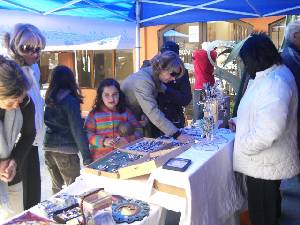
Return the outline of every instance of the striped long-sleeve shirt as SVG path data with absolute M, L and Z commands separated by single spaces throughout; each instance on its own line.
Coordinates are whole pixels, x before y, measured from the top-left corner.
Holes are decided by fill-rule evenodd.
M 109 147 L 103 146 L 103 142 L 104 138 L 111 138 L 120 136 L 118 132 L 118 125 L 122 122 L 129 122 L 132 126 L 136 128 L 141 128 L 139 123 L 131 112 L 128 108 L 124 113 L 120 113 L 115 111 L 111 111 L 107 109 L 102 109 L 101 111 L 91 112 L 88 115 L 86 119 L 85 126 L 87 133 L 89 141 L 91 154 L 92 154 L 93 160 L 95 160 L 99 158 L 113 150 L 113 147 Z

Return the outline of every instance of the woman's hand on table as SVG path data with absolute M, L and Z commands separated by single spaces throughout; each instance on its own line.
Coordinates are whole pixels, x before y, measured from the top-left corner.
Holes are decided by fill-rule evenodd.
M 194 141 L 194 138 L 192 136 L 185 134 L 180 134 L 177 138 L 177 140 L 183 143 L 189 143 Z

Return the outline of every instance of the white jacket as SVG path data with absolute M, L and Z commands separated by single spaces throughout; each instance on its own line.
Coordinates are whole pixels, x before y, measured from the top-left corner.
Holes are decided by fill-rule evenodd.
M 39 147 L 39 149 L 42 148 L 44 138 L 45 134 L 44 115 L 44 100 L 41 95 L 40 91 L 40 87 L 39 83 L 40 79 L 40 72 L 39 68 L 37 64 L 34 64 L 30 66 L 23 66 L 21 67 L 27 78 L 28 78 L 32 85 L 30 89 L 29 89 L 27 93 L 31 98 L 34 103 L 35 107 L 35 120 L 36 136 L 33 145 Z
M 234 170 L 255 178 L 270 180 L 278 180 L 293 177 L 300 171 L 300 166 L 299 153 L 297 147 L 297 101 L 298 101 L 296 84 L 293 76 L 289 69 L 283 65 L 279 66 L 275 65 L 264 71 L 257 72 L 255 80 L 250 80 L 246 91 L 240 103 L 237 114 L 236 123 L 236 137 L 234 147 L 233 164 Z

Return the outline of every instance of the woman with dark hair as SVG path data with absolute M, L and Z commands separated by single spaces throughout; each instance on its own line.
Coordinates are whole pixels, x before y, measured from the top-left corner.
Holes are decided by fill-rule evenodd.
M 45 48 L 46 40 L 38 28 L 31 24 L 24 24 L 20 23 L 15 25 L 14 29 L 9 33 L 4 33 L 3 46 L 7 48 L 8 55 L 20 65 L 28 80 L 32 83 L 31 87 L 28 91 L 28 95 L 33 101 L 35 109 L 35 123 L 36 135 L 31 150 L 28 155 L 28 159 L 24 164 L 22 170 L 23 174 L 24 208 L 28 209 L 40 202 L 41 194 L 41 186 L 40 167 L 38 151 L 42 149 L 44 134 L 44 123 L 43 119 L 44 107 L 44 101 L 40 92 L 40 71 L 37 64 L 40 58 L 41 50 Z
M 22 171 L 23 165 L 26 161 L 35 137 L 34 116 L 34 112 L 35 112 L 33 103 L 27 95 L 27 90 L 29 90 L 31 85 L 27 78 L 17 63 L 11 60 L 6 59 L 2 56 L 0 56 L 0 221 L 4 221 L 6 219 L 23 211 L 23 200 Z
M 300 171 L 300 164 L 297 152 L 297 87 L 293 76 L 289 69 L 281 63 L 281 58 L 276 48 L 268 36 L 263 33 L 253 33 L 245 42 L 241 49 L 239 54 L 245 66 L 246 71 L 251 77 L 246 90 L 241 100 L 239 105 L 235 124 L 236 128 L 236 132 L 234 148 L 233 163 L 234 170 L 243 174 L 246 176 L 246 184 L 248 191 L 248 208 L 252 225 L 278 225 L 281 207 L 281 200 L 279 188 L 281 180 L 295 176 Z
M 99 85 L 97 90 L 97 94 L 93 108 L 86 119 L 85 126 L 88 136 L 90 146 L 90 150 L 92 154 L 93 160 L 95 160 L 111 151 L 118 146 L 125 144 L 142 136 L 140 131 L 136 130 L 141 127 L 138 122 L 135 118 L 131 111 L 126 108 L 125 103 L 125 98 L 123 93 L 120 89 L 120 85 L 116 80 L 112 79 L 104 79 Z M 134 134 L 129 134 L 128 136 L 122 137 L 121 133 L 127 133 L 119 130 L 120 123 L 123 131 L 125 126 L 121 123 L 126 123 L 130 125 L 129 127 L 127 124 L 128 129 L 135 128 Z
M 50 75 L 50 83 L 46 93 L 45 99 L 46 105 L 44 119 L 46 126 L 46 132 L 44 142 L 45 158 L 45 162 L 52 178 L 52 189 L 53 193 L 59 192 L 64 184 L 69 185 L 74 182 L 76 177 L 80 175 L 80 161 L 78 155 L 79 150 L 83 159 L 83 165 L 89 165 L 92 161 L 91 156 L 89 151 L 88 142 L 83 126 L 80 109 L 80 103 L 82 103 L 82 96 L 79 88 L 75 80 L 73 72 L 67 67 L 62 65 L 54 68 Z
M 184 65 L 182 61 L 176 53 L 172 51 L 166 51 L 161 54 L 156 55 L 151 61 L 151 66 L 142 68 L 137 72 L 128 76 L 122 84 L 122 89 L 125 94 L 128 105 L 135 115 L 140 119 L 145 116 L 161 131 L 165 134 L 174 138 L 182 142 L 188 142 L 192 140 L 190 136 L 181 133 L 179 129 L 168 119 L 166 117 L 164 113 L 160 110 L 156 99 L 157 99 L 159 93 L 165 93 L 167 88 L 164 83 L 168 83 L 178 78 L 182 77 L 185 71 Z M 151 126 L 149 122 L 146 129 L 151 130 Z

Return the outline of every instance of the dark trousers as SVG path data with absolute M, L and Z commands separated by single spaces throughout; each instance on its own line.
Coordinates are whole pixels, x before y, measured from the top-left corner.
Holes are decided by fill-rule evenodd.
M 281 180 L 267 180 L 259 179 L 247 176 L 246 181 L 248 192 L 248 207 L 250 219 L 252 225 L 279 225 L 279 219 L 281 211 L 281 200 L 280 189 L 279 191 Z
M 40 168 L 40 164 L 38 152 L 38 147 L 36 146 L 32 146 L 28 156 L 23 165 L 23 196 L 24 208 L 25 210 L 30 208 L 37 204 L 41 201 L 41 181 Z
M 204 115 L 203 109 L 203 105 L 201 103 L 199 106 L 200 99 L 201 101 L 201 96 L 203 92 L 202 90 L 194 90 L 193 93 L 193 122 L 196 122 L 196 120 L 202 119 Z
M 80 160 L 78 154 L 68 154 L 56 152 L 46 151 L 45 154 L 45 163 L 47 166 L 52 179 L 52 187 L 53 195 L 61 190 L 63 185 L 69 185 L 74 182 L 76 178 L 80 175 Z

